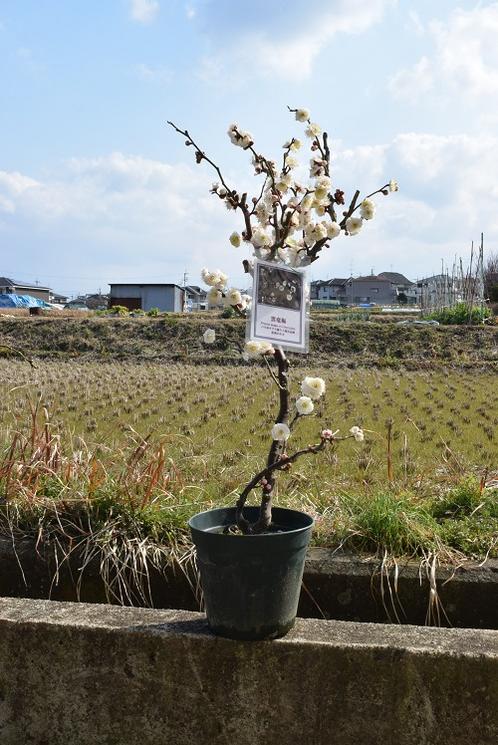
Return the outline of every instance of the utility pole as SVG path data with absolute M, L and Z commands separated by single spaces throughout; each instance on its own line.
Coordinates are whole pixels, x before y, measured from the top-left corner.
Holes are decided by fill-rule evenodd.
M 185 270 L 183 274 L 183 312 L 188 312 L 187 296 L 186 291 L 186 287 L 188 278 L 188 274 L 186 270 Z

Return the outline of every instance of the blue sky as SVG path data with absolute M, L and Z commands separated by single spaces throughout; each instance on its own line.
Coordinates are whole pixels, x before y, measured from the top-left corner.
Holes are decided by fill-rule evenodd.
M 185 269 L 195 284 L 201 266 L 225 269 L 236 286 L 246 284 L 239 265 L 246 252 L 229 246 L 228 235 L 242 224 L 208 193 L 214 176 L 205 165 L 197 167 L 182 140 L 164 124 L 168 118 L 185 127 L 221 166 L 233 185 L 256 189 L 247 154 L 231 145 L 225 131 L 233 120 L 254 134 L 258 149 L 276 158 L 285 139 L 302 133 L 285 106 L 306 106 L 333 141 L 333 184 L 346 190 L 370 191 L 393 177 L 400 182 L 400 193 L 379 200 L 377 216 L 358 236 L 338 238 L 311 269 L 313 279 L 395 269 L 414 279 L 437 271 L 442 261 L 465 256 L 484 230 L 487 248 L 496 250 L 498 234 L 498 2 L 406 0 L 258 0 L 247 4 L 213 0 L 87 0 L 83 4 L 61 0 L 0 0 L 0 274 L 45 283 L 67 294 L 106 288 L 110 281 L 181 281 Z

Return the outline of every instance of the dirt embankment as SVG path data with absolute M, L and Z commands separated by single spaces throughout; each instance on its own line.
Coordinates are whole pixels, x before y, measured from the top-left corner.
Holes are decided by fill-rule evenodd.
M 241 320 L 224 320 L 213 317 L 172 315 L 160 318 L 0 318 L 0 343 L 17 348 L 26 355 L 39 358 L 78 357 L 101 359 L 182 360 L 203 363 L 226 361 L 229 365 L 239 360 L 245 333 L 245 322 Z M 351 366 L 424 367 L 430 368 L 434 365 L 482 366 L 498 370 L 498 327 L 437 327 L 356 321 L 345 322 L 320 318 L 310 321 L 310 350 L 316 363 L 338 363 Z M 217 331 L 217 341 L 209 347 L 202 346 L 201 333 L 209 326 Z M 304 356 L 294 355 L 296 361 L 310 362 Z M 0 349 L 0 356 L 13 354 Z

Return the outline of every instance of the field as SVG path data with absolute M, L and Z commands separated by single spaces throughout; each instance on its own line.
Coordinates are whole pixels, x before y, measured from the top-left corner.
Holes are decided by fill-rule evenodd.
M 173 547 L 189 545 L 184 524 L 188 515 L 205 508 L 235 502 L 237 491 L 262 463 L 269 445 L 269 433 L 277 408 L 277 390 L 265 367 L 259 364 L 193 364 L 188 361 L 97 361 L 65 358 L 38 360 L 34 369 L 22 360 L 0 359 L 0 444 L 3 455 L 0 478 L 9 508 L 6 518 L 19 532 L 58 531 L 63 518 L 63 536 L 72 539 L 75 522 L 81 535 L 81 511 L 91 516 L 94 533 L 112 520 L 116 531 L 128 526 L 134 537 Z M 340 429 L 344 434 L 354 423 L 365 428 L 365 443 L 341 442 L 336 449 L 302 460 L 280 479 L 278 503 L 300 507 L 316 515 L 315 541 L 319 544 L 390 555 L 436 555 L 449 562 L 498 555 L 498 492 L 483 487 L 498 475 L 498 388 L 492 371 L 437 367 L 419 370 L 340 368 L 329 363 L 316 369 L 306 368 L 306 374 L 318 374 L 327 381 L 327 395 L 315 415 L 300 422 L 288 450 L 317 441 L 321 428 Z M 388 464 L 387 421 L 392 419 L 392 473 Z M 305 372 L 299 367 L 292 372 L 295 394 Z

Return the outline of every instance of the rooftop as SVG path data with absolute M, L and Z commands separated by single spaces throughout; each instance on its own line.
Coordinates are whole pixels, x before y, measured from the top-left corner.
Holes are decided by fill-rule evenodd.
M 110 287 L 123 287 L 127 286 L 144 287 L 178 287 L 180 290 L 185 288 L 175 283 L 144 282 L 114 282 L 112 283 L 108 283 Z
M 395 272 L 382 272 L 377 275 L 381 278 L 388 279 L 391 283 L 412 285 L 413 282 L 406 278 L 403 274 Z
M 35 284 L 24 282 L 9 278 L 5 277 L 0 277 L 0 287 L 25 288 L 35 289 L 42 290 L 49 290 L 49 288 L 40 284 Z

